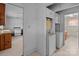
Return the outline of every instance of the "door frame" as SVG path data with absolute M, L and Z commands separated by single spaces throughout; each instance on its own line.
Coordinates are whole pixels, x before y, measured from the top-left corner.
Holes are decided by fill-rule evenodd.
M 61 25 L 61 19 L 60 19 L 62 16 L 63 26 L 64 24 L 63 29 L 63 37 L 64 37 L 65 28 L 65 24 L 64 15 L 76 13 L 78 13 L 78 26 L 79 24 L 79 9 L 78 11 L 79 8 L 79 7 L 79 6 L 76 6 L 71 8 L 70 8 L 57 12 L 58 13 L 60 18 L 59 19 Z M 78 37 L 78 49 L 79 47 L 79 36 Z M 63 47 L 65 43 L 65 38 L 63 38 L 63 42 L 64 42 Z M 72 11 L 69 10 L 73 9 L 72 10 Z M 79 30 L 79 25 L 78 28 Z M 77 9 L 76 7 L 77 7 L 78 7 Z M 78 34 L 79 35 L 79 31 Z M 74 11 L 74 9 L 75 9 L 75 10 Z M 65 13 L 65 11 L 66 11 L 66 12 Z

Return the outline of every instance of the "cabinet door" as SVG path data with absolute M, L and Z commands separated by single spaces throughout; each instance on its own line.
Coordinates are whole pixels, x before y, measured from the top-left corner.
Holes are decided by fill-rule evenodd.
M 0 25 L 5 25 L 5 4 L 0 3 Z
M 11 33 L 7 33 L 6 35 L 5 33 L 5 49 L 11 48 L 11 47 L 12 43 L 11 45 L 12 41 L 12 38 Z
M 4 35 L 2 33 L 0 36 L 0 50 L 4 50 Z

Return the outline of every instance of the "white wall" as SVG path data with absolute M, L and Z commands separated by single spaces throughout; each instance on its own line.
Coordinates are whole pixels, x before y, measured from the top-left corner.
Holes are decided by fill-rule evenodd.
M 37 46 L 36 41 L 37 40 L 36 38 L 37 32 L 36 34 L 37 30 L 36 24 L 37 18 L 37 16 L 36 12 L 37 14 L 36 9 L 37 5 L 32 3 L 27 4 L 29 3 L 25 4 L 24 5 L 24 55 L 31 55 L 32 52 L 36 51 L 36 44 Z
M 64 10 L 60 13 L 63 14 L 63 16 L 65 20 L 64 23 L 65 21 L 65 31 L 69 32 L 70 36 L 77 37 L 78 33 L 78 25 L 76 26 L 69 26 L 68 22 L 68 18 L 65 18 L 64 15 L 66 15 L 75 13 L 79 13 L 79 6 L 76 7 L 75 7 L 65 10 Z M 76 17 L 77 20 L 78 16 L 78 14 Z
M 38 5 L 38 11 L 37 15 L 38 15 L 37 28 L 37 36 L 36 36 L 38 40 L 37 41 L 37 48 L 38 52 L 42 55 L 46 55 L 46 23 L 45 25 L 46 19 L 46 8 L 45 4 L 41 4 L 43 3 L 39 4 Z
M 55 32 L 55 20 L 54 22 L 55 18 L 55 15 L 51 10 L 47 9 L 45 5 L 47 4 L 38 4 L 38 8 L 37 8 L 39 13 L 37 13 L 38 15 L 37 28 L 37 36 L 36 36 L 38 40 L 37 41 L 37 47 L 38 53 L 39 51 L 41 55 L 46 55 L 46 17 L 54 18 L 53 19 L 53 25 L 52 23 L 53 27 L 52 30 L 54 34 Z M 54 39 L 55 39 L 55 38 L 54 37 Z M 52 43 L 53 45 L 53 42 Z
M 48 14 L 45 16 L 52 18 L 53 22 L 52 20 L 52 33 L 54 34 L 51 35 L 47 33 L 47 38 L 46 38 L 48 42 L 49 43 L 45 43 L 48 44 L 47 47 L 48 45 L 49 55 L 51 55 L 55 52 L 56 48 L 56 40 L 55 27 L 55 23 L 58 23 L 58 15 L 54 12 L 49 9 L 48 8 L 46 13 Z
M 63 32 L 64 30 L 64 20 L 63 19 L 65 18 L 61 17 L 65 14 L 71 13 L 73 12 L 77 12 L 79 9 L 78 4 L 79 6 L 79 3 L 59 3 L 54 5 L 53 5 L 49 8 L 54 12 L 61 11 L 58 15 L 59 19 L 58 17 L 58 21 L 60 24 L 60 31 Z M 66 10 L 69 8 L 70 8 L 70 11 Z M 62 11 L 65 10 L 67 11 Z M 61 13 L 62 15 L 60 15 Z M 77 7 L 74 7 L 75 6 Z M 71 8 L 72 7 L 74 8 Z M 64 13 L 64 14 L 63 14 L 63 13 Z
M 63 27 L 64 23 L 64 15 L 75 13 L 79 13 L 79 6 L 78 6 L 64 10 L 59 13 L 60 19 L 61 29 L 63 32 L 64 29 L 64 25 Z M 63 8 L 63 7 L 62 6 L 62 8 Z
M 11 29 L 13 29 L 15 27 L 20 27 L 22 30 L 23 26 L 23 8 L 21 8 L 17 6 L 9 4 L 6 4 L 6 17 L 5 24 L 6 28 Z
M 28 4 L 24 4 L 23 8 L 24 6 L 24 55 L 31 55 L 32 52 L 37 51 L 42 55 L 46 55 L 46 17 L 49 16 L 47 12 L 46 5 L 48 4 L 41 4 L 43 3 L 39 4 L 31 3 L 26 3 Z
M 42 55 L 46 55 L 46 49 L 45 51 L 46 47 L 46 43 L 45 45 L 46 41 L 45 42 L 46 39 L 46 33 L 45 29 L 46 31 L 45 26 L 45 19 L 46 21 L 45 14 L 46 16 L 45 11 L 45 7 L 42 3 L 42 6 L 41 4 L 29 3 L 30 4 L 26 3 L 28 4 L 23 4 L 24 10 L 24 55 L 31 55 L 32 52 L 37 51 Z M 19 7 L 21 5 L 20 3 Z M 14 4 L 17 5 L 19 4 Z
M 52 30 L 55 34 L 55 29 L 54 30 L 53 28 L 55 28 L 55 17 L 55 13 L 47 8 L 46 11 L 46 17 L 52 18 L 53 21 L 52 21 Z
M 46 55 L 46 22 L 45 24 L 46 20 L 47 14 L 46 4 L 24 4 L 25 8 L 24 6 L 24 55 L 30 55 L 32 52 L 37 51 L 42 55 Z
M 63 38 L 63 42 L 64 42 L 64 38 L 63 37 L 64 37 L 64 15 L 71 13 L 78 12 L 79 13 L 78 11 L 79 11 L 79 6 L 76 6 L 76 7 L 71 8 L 72 7 L 72 4 L 69 4 L 70 6 L 67 6 L 63 4 L 62 7 L 59 6 L 59 7 L 58 7 L 59 9 L 57 9 L 57 11 L 60 11 L 59 9 L 62 8 L 63 11 L 59 12 L 60 31 L 61 31 L 61 33 L 63 33 L 63 35 L 60 37 Z M 64 10 L 65 7 L 67 8 Z M 61 41 L 61 39 L 59 41 Z M 60 8 L 59 8 L 60 7 Z M 69 9 L 68 9 L 69 8 Z

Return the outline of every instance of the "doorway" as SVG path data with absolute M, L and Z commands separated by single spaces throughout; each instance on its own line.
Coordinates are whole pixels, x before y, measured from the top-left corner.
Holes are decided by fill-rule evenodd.
M 64 15 L 64 26 L 65 24 L 64 31 L 64 42 L 65 40 L 64 44 L 65 42 L 65 47 L 69 52 L 70 50 L 70 53 L 76 53 L 78 48 L 78 13 L 71 13 L 73 14 L 68 14 Z M 72 52 L 72 51 L 73 51 L 74 52 Z
M 79 48 L 78 50 L 79 46 L 79 42 L 78 44 L 79 40 L 78 36 L 79 34 L 79 9 L 78 11 L 79 7 L 79 6 L 77 6 L 75 7 L 70 8 L 57 12 L 57 13 L 59 16 L 60 30 L 62 33 L 63 31 L 63 36 L 61 37 L 64 37 L 62 43 L 63 43 L 65 44 L 61 47 L 63 48 L 61 48 L 54 54 L 57 55 L 60 56 L 58 55 L 64 56 L 68 56 L 77 55 L 75 56 L 79 55 Z

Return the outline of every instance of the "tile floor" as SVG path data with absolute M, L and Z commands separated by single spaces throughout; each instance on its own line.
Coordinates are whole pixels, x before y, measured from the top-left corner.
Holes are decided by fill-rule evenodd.
M 13 37 L 12 40 L 12 48 L 1 51 L 0 52 L 0 56 L 21 56 L 23 52 L 23 36 L 16 36 L 18 37 Z
M 78 43 L 78 37 L 69 37 L 65 42 L 65 44 L 61 49 L 57 50 L 55 54 L 53 55 L 56 56 L 79 56 L 79 52 Z
M 36 51 L 31 54 L 33 56 L 41 56 L 40 53 L 39 53 Z
M 70 37 L 65 41 L 65 45 L 60 49 L 56 51 L 57 52 L 52 55 L 53 56 L 79 56 L 79 50 L 77 45 L 78 41 L 77 39 L 79 38 L 74 37 Z M 19 36 L 17 37 L 13 37 L 12 45 L 13 43 L 12 48 L 1 51 L 0 52 L 0 56 L 21 56 L 23 52 L 23 36 Z M 31 55 L 34 56 L 39 56 L 41 55 L 36 52 L 35 52 Z
M 55 52 L 52 56 L 79 56 L 78 41 L 78 35 L 77 37 L 73 37 L 71 36 L 70 38 L 69 36 L 65 42 L 65 45 L 60 49 Z M 38 52 L 34 52 L 33 54 L 32 52 L 32 56 L 41 56 Z

